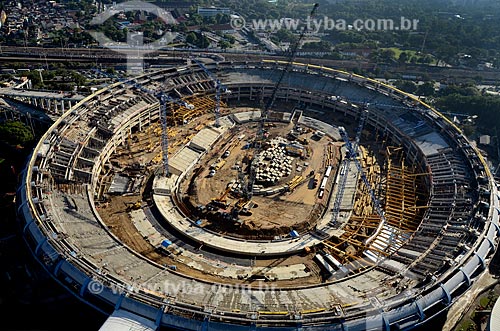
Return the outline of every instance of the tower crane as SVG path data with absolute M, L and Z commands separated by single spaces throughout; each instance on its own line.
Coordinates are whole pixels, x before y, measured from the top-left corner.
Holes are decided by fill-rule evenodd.
M 147 88 L 143 86 L 138 83 L 133 79 L 126 79 L 120 78 L 104 72 L 96 68 L 96 71 L 108 77 L 117 79 L 121 82 L 129 85 L 143 92 L 151 95 L 157 98 L 159 102 L 160 106 L 160 113 L 159 111 L 161 125 L 162 129 L 161 136 L 163 171 L 164 176 L 167 177 L 169 176 L 168 145 L 168 138 L 167 115 L 167 105 L 169 102 L 173 102 L 189 109 L 193 109 L 194 106 L 182 100 L 172 98 L 166 93 L 162 90 L 158 91 L 154 91 Z
M 253 155 L 257 155 L 260 150 L 262 143 L 264 140 L 265 122 L 267 121 L 269 113 L 269 109 L 273 106 L 279 89 L 286 73 L 288 73 L 295 59 L 296 53 L 308 27 L 306 24 L 302 30 L 297 40 L 291 49 L 288 58 L 288 60 L 277 81 L 273 89 L 271 96 L 267 101 L 262 109 L 261 114 L 259 129 L 254 146 L 256 150 Z M 253 187 L 256 177 L 256 172 L 255 165 L 251 164 L 248 184 L 244 190 L 247 200 L 250 200 L 253 194 Z M 315 3 L 310 13 L 309 18 L 314 16 L 319 4 Z
M 457 118 L 464 118 L 465 121 L 471 123 L 473 123 L 474 120 L 478 118 L 478 115 L 474 115 L 459 113 L 448 112 L 437 110 L 441 113 L 448 116 L 449 117 L 453 117 L 451 118 L 454 123 L 460 124 L 460 120 Z
M 223 92 L 227 94 L 231 93 L 231 92 L 226 86 L 222 84 L 218 78 L 211 72 L 208 69 L 202 62 L 196 59 L 192 59 L 192 61 L 202 68 L 205 73 L 213 80 L 215 84 L 216 96 L 216 102 L 214 111 L 215 113 L 215 126 L 218 127 L 220 126 L 220 120 L 219 122 L 220 114 L 220 104 L 221 92 Z
M 364 240 L 364 245 L 367 246 L 376 238 L 381 231 L 385 224 L 387 223 L 384 212 L 382 209 L 381 204 L 374 192 L 369 182 L 357 157 L 357 152 L 361 131 L 368 115 L 368 110 L 363 110 L 361 114 L 360 123 L 359 123 L 354 144 L 352 144 L 346 131 L 343 127 L 340 127 L 339 130 L 341 136 L 345 143 L 348 152 L 347 155 L 347 159 L 351 159 L 353 160 L 364 183 L 367 188 L 372 201 L 376 212 L 380 216 L 381 221 L 375 232 L 368 238 Z M 343 177 L 347 177 L 345 173 Z
M 346 144 L 347 152 L 346 158 L 342 162 L 339 181 L 337 191 L 334 202 L 334 206 L 332 212 L 332 217 L 331 221 L 332 225 L 336 225 L 340 209 L 347 180 L 349 173 L 350 165 L 352 160 L 357 158 L 359 142 L 360 138 L 368 113 L 367 109 L 363 109 L 360 114 L 360 118 L 356 133 L 354 144 L 351 145 L 350 141 L 344 128 L 340 126 L 339 131 L 342 137 Z
M 296 42 L 293 46 L 289 54 L 287 63 L 286 64 L 284 70 L 282 70 L 273 90 L 271 96 L 267 101 L 263 109 L 262 108 L 259 130 L 258 138 L 262 143 L 264 136 L 265 122 L 268 117 L 269 110 L 273 105 L 275 101 L 277 93 L 280 87 L 284 77 L 286 73 L 288 73 L 295 59 L 297 51 L 304 36 L 308 26 L 304 26 Z M 318 3 L 315 3 L 309 15 L 309 19 L 313 17 L 319 5 Z

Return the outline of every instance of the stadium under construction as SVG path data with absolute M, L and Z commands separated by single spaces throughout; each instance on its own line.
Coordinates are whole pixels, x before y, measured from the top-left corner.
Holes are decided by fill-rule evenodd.
M 18 216 L 25 240 L 34 256 L 62 287 L 108 316 L 102 330 L 127 320 L 148 330 L 167 328 L 190 330 L 403 330 L 422 325 L 454 304 L 486 270 L 500 235 L 498 188 L 481 154 L 452 122 L 419 99 L 376 80 L 322 66 L 266 60 L 258 62 L 236 62 L 202 59 L 203 65 L 195 61 L 176 67 L 161 69 L 113 83 L 78 102 L 65 112 L 39 141 L 31 155 L 17 193 Z M 272 97 L 276 99 L 268 113 L 262 113 L 262 104 Z M 276 83 L 285 69 L 287 73 L 277 91 Z M 165 99 L 159 100 L 153 91 L 161 91 Z

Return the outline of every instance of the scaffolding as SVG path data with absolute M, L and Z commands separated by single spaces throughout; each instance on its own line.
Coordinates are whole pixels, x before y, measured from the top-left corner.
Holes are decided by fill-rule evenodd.
M 193 119 L 205 114 L 209 113 L 213 113 L 213 109 L 217 107 L 216 102 L 213 95 L 208 95 L 204 96 L 192 96 L 184 98 L 181 100 L 195 106 L 190 109 L 176 103 L 171 103 L 169 111 L 167 117 L 169 121 L 173 125 L 181 125 L 186 123 Z M 223 107 L 228 107 L 221 99 L 219 107 Z
M 414 170 L 405 165 L 404 158 L 401 148 L 391 147 L 387 147 L 387 156 L 386 195 L 386 204 L 385 206 L 386 218 L 389 224 L 402 230 L 411 231 L 415 231 L 420 223 L 422 216 L 422 212 L 427 206 L 422 204 L 421 200 L 423 200 L 424 194 L 421 188 L 420 176 L 429 174 L 425 173 L 416 174 Z
M 424 191 L 422 177 L 428 173 L 416 173 L 415 169 L 406 165 L 402 149 L 388 146 L 387 150 L 386 176 L 379 176 L 380 170 L 374 156 L 370 156 L 365 152 L 361 154 L 366 156 L 360 160 L 366 175 L 365 177 L 370 183 L 372 187 L 381 187 L 377 195 L 385 197 L 384 210 L 386 222 L 386 227 L 394 227 L 399 235 L 395 242 L 389 241 L 386 246 L 375 247 L 366 243 L 366 239 L 371 237 L 380 226 L 381 218 L 374 208 L 373 200 L 366 185 L 358 185 L 356 200 L 353 206 L 353 212 L 348 223 L 343 226 L 341 235 L 324 241 L 324 246 L 328 250 L 344 264 L 351 263 L 350 270 L 359 272 L 368 266 L 371 262 L 362 257 L 368 248 L 372 253 L 378 256 L 389 256 L 394 252 L 393 245 L 398 247 L 402 245 L 401 238 L 408 239 L 417 229 L 422 219 L 424 211 L 427 207 L 425 203 L 427 195 Z

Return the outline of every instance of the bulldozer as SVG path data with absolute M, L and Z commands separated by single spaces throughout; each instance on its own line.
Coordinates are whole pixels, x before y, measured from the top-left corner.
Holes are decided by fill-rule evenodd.
M 129 212 L 129 211 L 141 209 L 142 205 L 141 201 L 140 200 L 135 202 L 126 203 L 126 211 Z

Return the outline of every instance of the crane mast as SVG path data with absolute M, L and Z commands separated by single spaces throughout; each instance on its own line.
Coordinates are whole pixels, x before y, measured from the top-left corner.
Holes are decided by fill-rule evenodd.
M 277 93 L 280 87 L 284 77 L 286 73 L 288 73 L 295 59 L 296 53 L 305 34 L 307 27 L 308 26 L 304 26 L 299 37 L 296 42 L 293 46 L 291 50 L 284 70 L 282 70 L 273 90 L 271 96 L 265 104 L 261 114 L 261 118 L 260 122 L 258 139 L 260 140 L 259 143 L 263 141 L 264 137 L 265 122 L 267 119 L 269 110 L 273 105 L 275 101 Z M 309 17 L 311 18 L 314 16 L 319 4 L 315 3 L 310 13 Z
M 374 191 L 371 187 L 370 183 L 364 172 L 360 162 L 357 157 L 359 141 L 362 130 L 368 116 L 368 110 L 364 109 L 360 113 L 361 118 L 356 132 L 356 136 L 354 144 L 352 144 L 344 128 L 340 126 L 339 131 L 341 136 L 345 143 L 347 150 L 346 160 L 353 160 L 361 177 L 362 180 L 367 188 L 375 210 L 381 220 L 375 232 L 363 242 L 366 246 L 377 237 L 380 232 L 386 223 L 386 219 L 379 200 L 376 196 Z M 339 212 L 335 208 L 332 217 L 333 221 L 335 222 Z M 345 183 L 345 178 L 347 178 L 348 169 L 346 169 L 343 176 L 340 181 Z M 340 193 L 340 186 L 338 191 Z M 340 202 L 342 198 L 340 195 Z M 337 198 L 335 202 L 337 203 Z
M 280 87 L 284 77 L 289 71 L 292 66 L 298 49 L 307 29 L 307 25 L 303 27 L 303 28 L 296 42 L 293 46 L 289 54 L 287 62 L 278 79 L 273 89 L 271 96 L 264 105 L 264 106 L 261 112 L 261 116 L 259 125 L 259 129 L 254 145 L 255 150 L 254 155 L 258 154 L 261 148 L 261 146 L 264 140 L 265 124 L 268 118 L 269 110 L 273 105 L 275 101 L 277 93 Z M 247 200 L 250 200 L 253 194 L 253 187 L 256 176 L 256 172 L 255 165 L 251 164 L 248 184 L 244 190 Z M 309 15 L 310 18 L 314 16 L 319 4 L 315 3 Z M 263 89 L 262 93 L 264 93 Z
M 163 172 L 164 176 L 168 178 L 169 174 L 168 145 L 168 137 L 167 114 L 167 102 L 173 102 L 189 109 L 192 105 L 186 103 L 186 102 L 172 98 L 167 94 L 163 91 L 153 91 L 141 85 L 132 79 L 123 79 L 104 72 L 98 69 L 95 70 L 102 74 L 111 78 L 117 79 L 122 83 L 130 85 L 135 88 L 143 92 L 151 95 L 157 98 L 159 102 L 159 114 L 162 131 L 161 129 L 161 133 L 162 159 Z
M 216 99 L 214 112 L 215 114 L 215 125 L 216 127 L 220 127 L 220 106 L 221 90 L 223 90 L 227 93 L 229 93 L 229 90 L 222 84 L 218 78 L 214 76 L 211 71 L 209 71 L 207 67 L 200 61 L 196 59 L 192 59 L 192 61 L 202 68 L 205 73 L 214 81 L 216 94 L 215 92 Z
M 162 150 L 163 172 L 166 178 L 169 174 L 168 146 L 168 137 L 167 114 L 167 103 L 168 99 L 165 93 L 161 92 L 160 91 L 160 95 L 156 97 L 158 97 L 160 104 L 160 120 L 162 129 L 161 132 L 161 137 L 162 141 L 161 142 Z

